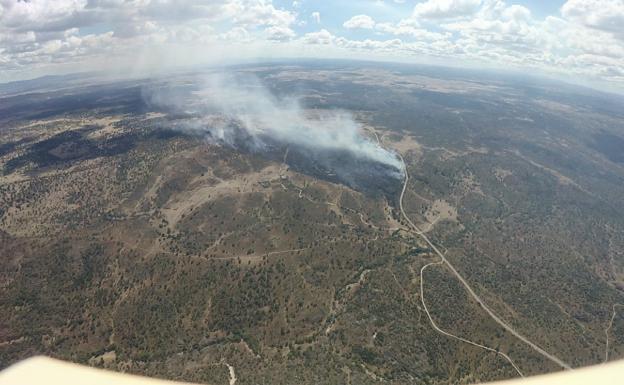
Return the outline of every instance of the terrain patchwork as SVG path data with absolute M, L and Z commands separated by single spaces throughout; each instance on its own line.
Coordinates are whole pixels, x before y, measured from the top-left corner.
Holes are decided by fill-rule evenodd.
M 543 350 L 572 368 L 624 357 L 624 100 L 615 96 L 552 84 L 521 84 L 512 80 L 408 66 L 356 63 L 308 64 L 237 67 L 253 75 L 278 98 L 298 94 L 303 112 L 314 119 L 334 110 L 347 111 L 359 125 L 362 138 L 402 158 L 409 180 L 387 166 L 340 151 L 316 153 L 310 148 L 267 138 L 262 150 L 241 142 L 223 143 L 201 131 L 179 129 L 195 118 L 145 101 L 145 88 L 192 84 L 193 74 L 156 80 L 128 81 L 3 94 L 0 101 L 0 362 L 2 368 L 36 353 L 130 373 L 211 384 L 353 384 L 472 383 L 562 370 L 562 366 L 538 351 Z

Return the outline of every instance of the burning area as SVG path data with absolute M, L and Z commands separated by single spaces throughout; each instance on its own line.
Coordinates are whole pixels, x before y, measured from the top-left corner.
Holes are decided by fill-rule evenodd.
M 277 98 L 255 77 L 239 75 L 219 75 L 205 77 L 191 84 L 179 85 L 172 84 L 144 90 L 144 98 L 149 105 L 169 114 L 172 118 L 170 128 L 194 135 L 202 136 L 212 143 L 231 147 L 241 151 L 260 153 L 269 158 L 281 161 L 286 148 L 290 153 L 284 160 L 291 169 L 322 179 L 343 184 L 367 194 L 393 196 L 399 192 L 404 173 L 401 162 L 396 155 L 364 136 L 360 126 L 348 112 L 333 110 L 306 110 L 301 107 L 298 96 Z

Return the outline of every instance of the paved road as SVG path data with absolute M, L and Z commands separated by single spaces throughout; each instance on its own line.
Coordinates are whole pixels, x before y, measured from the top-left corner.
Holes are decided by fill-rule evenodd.
M 441 259 L 463 285 L 469 293 L 488 314 L 493 320 L 510 333 L 522 341 L 544 357 L 553 362 L 564 369 L 570 369 L 572 367 L 557 357 L 549 353 L 522 335 L 510 326 L 495 314 L 474 291 L 468 283 L 432 242 L 429 239 L 409 218 L 406 214 L 403 207 L 403 199 L 409 180 L 409 174 L 403 158 L 400 154 L 397 154 L 402 161 L 405 173 L 405 179 L 399 202 L 399 207 L 402 215 L 416 234 L 422 238 Z

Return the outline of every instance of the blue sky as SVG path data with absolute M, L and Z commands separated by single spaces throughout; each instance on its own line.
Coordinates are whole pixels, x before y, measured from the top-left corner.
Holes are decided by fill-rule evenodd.
M 624 83 L 624 0 L 577 0 L 555 1 L 518 0 L 343 0 L 339 1 L 305 0 L 34 0 L 27 2 L 12 0 L 0 0 L 0 81 L 10 81 L 49 74 L 94 70 L 105 70 L 139 75 L 179 67 L 270 58 L 312 57 L 317 58 L 355 58 L 487 68 L 509 69 L 534 73 L 622 90 Z
M 320 25 L 329 30 L 340 30 L 343 23 L 354 15 L 365 14 L 373 16 L 381 22 L 390 22 L 399 20 L 411 14 L 417 1 L 406 1 L 399 3 L 389 0 L 384 1 L 372 0 L 343 0 L 338 2 L 334 1 L 304 0 L 298 1 L 299 6 L 293 7 L 293 0 L 280 0 L 272 2 L 278 7 L 295 10 L 301 13 L 302 19 L 318 11 L 322 16 Z M 561 8 L 565 1 L 544 0 L 540 1 L 532 0 L 522 0 L 509 3 L 526 6 L 537 18 L 544 18 L 551 15 L 558 15 Z M 310 17 L 307 25 L 300 27 L 301 32 L 313 32 L 317 26 Z

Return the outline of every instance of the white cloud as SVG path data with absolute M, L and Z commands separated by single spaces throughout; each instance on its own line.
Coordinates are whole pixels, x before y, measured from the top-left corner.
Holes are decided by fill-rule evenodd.
M 473 61 L 489 62 L 494 64 L 511 66 L 525 70 L 530 68 L 546 72 L 573 75 L 580 75 L 592 78 L 604 78 L 617 73 L 618 68 L 624 68 L 624 46 L 607 28 L 597 29 L 590 29 L 587 24 L 572 17 L 562 8 L 563 18 L 550 16 L 543 20 L 533 18 L 529 9 L 518 5 L 507 6 L 503 1 L 492 1 L 487 3 L 472 17 L 453 22 L 440 24 L 442 28 L 455 32 L 459 37 L 455 42 L 463 48 L 462 56 Z M 612 80 L 622 82 L 622 77 L 611 76 Z
M 624 36 L 624 1 L 620 0 L 569 0 L 562 6 L 561 11 L 563 17 L 588 27 L 616 33 L 621 36 Z
M 624 88 L 624 0 L 567 0 L 556 15 L 538 18 L 525 6 L 508 4 L 502 0 L 422 0 L 415 4 L 411 15 L 400 20 L 397 1 L 379 1 L 368 11 L 381 13 L 359 14 L 344 22 L 331 13 L 323 14 L 323 29 L 304 34 L 306 26 L 318 26 L 321 21 L 321 12 L 306 9 L 307 3 L 296 1 L 282 7 L 272 0 L 0 0 L 0 80 L 12 80 L 14 75 L 43 74 L 51 65 L 83 70 L 95 62 L 99 69 L 109 63 L 113 68 L 118 58 L 127 63 L 153 61 L 153 67 L 169 62 L 194 64 L 203 57 L 212 60 L 220 56 L 214 52 L 229 52 L 233 59 L 266 56 L 292 56 L 300 53 L 318 56 L 336 56 L 338 51 L 347 56 L 362 51 L 386 59 L 433 58 L 448 61 L 572 74 L 617 82 Z M 349 30 L 349 39 L 340 36 L 341 27 Z M 150 59 L 135 59 L 139 54 Z
M 82 69 L 85 61 L 105 63 L 113 58 L 129 57 L 148 50 L 165 51 L 202 44 L 214 45 L 217 40 L 231 39 L 232 43 L 247 43 L 253 41 L 253 37 L 262 37 L 267 40 L 288 40 L 296 35 L 291 27 L 297 20 L 295 12 L 275 7 L 272 0 L 139 0 L 135 1 L 117 0 L 32 0 L 28 1 L 0 0 L 0 41 L 2 49 L 1 79 L 11 79 L 10 71 L 34 72 L 38 68 L 47 66 L 51 63 L 60 63 Z M 91 27 L 101 32 L 84 34 Z M 177 45 L 166 48 L 161 45 Z M 214 26 L 219 26 L 220 31 L 215 30 Z
M 248 31 L 243 27 L 235 27 L 230 30 L 224 33 L 219 35 L 219 39 L 226 41 L 230 41 L 243 42 L 250 40 L 250 35 Z
M 531 21 L 531 11 L 527 8 L 523 6 L 519 5 L 512 5 L 504 9 L 502 13 L 502 18 L 508 20 L 513 20 L 517 22 L 526 21 Z
M 321 22 L 321 17 L 319 12 L 312 12 L 311 17 L 317 24 L 320 24 Z
M 403 20 L 397 24 L 387 23 L 378 23 L 374 26 L 376 30 L 381 33 L 390 34 L 400 36 L 408 36 L 420 40 L 425 40 L 432 41 L 450 38 L 450 33 L 441 33 L 428 31 L 427 29 L 421 28 L 412 20 Z
M 362 41 L 358 40 L 351 40 L 340 38 L 336 40 L 337 45 L 343 48 L 365 50 L 386 52 L 389 51 L 395 51 L 401 49 L 404 43 L 399 39 L 394 39 L 381 41 L 379 40 L 366 39 Z
M 266 29 L 265 31 L 269 40 L 280 41 L 284 41 L 289 40 L 295 37 L 296 33 L 291 29 L 287 27 L 279 26 L 273 26 Z
M 426 2 L 417 4 L 414 9 L 413 15 L 418 18 L 431 19 L 442 19 L 453 18 L 472 15 L 480 8 L 482 1 L 480 0 L 427 0 Z
M 624 45 L 620 37 L 609 28 L 607 23 L 581 21 L 562 11 L 563 18 L 551 16 L 543 20 L 535 18 L 527 7 L 507 4 L 499 0 L 485 0 L 476 8 L 461 8 L 471 12 L 470 17 L 449 8 L 443 8 L 446 12 L 440 20 L 422 19 L 422 24 L 415 18 L 405 19 L 396 23 L 387 22 L 379 23 L 363 18 L 356 18 L 350 25 L 355 28 L 363 24 L 374 29 L 377 34 L 395 35 L 404 39 L 379 40 L 375 39 L 352 40 L 328 34 L 322 42 L 330 46 L 347 50 L 363 50 L 398 57 L 412 56 L 438 58 L 469 63 L 477 63 L 506 68 L 515 68 L 521 70 L 606 80 L 618 83 L 620 88 L 624 88 Z M 305 43 L 318 44 L 318 39 L 305 39 Z M 440 31 L 432 31 L 432 24 Z M 439 11 L 436 16 L 442 15 Z
M 316 44 L 327 45 L 332 44 L 335 38 L 330 32 L 323 28 L 322 30 L 315 32 L 308 33 L 303 36 L 303 42 L 310 44 Z
M 370 16 L 366 15 L 357 15 L 343 23 L 343 27 L 349 29 L 371 29 L 375 27 L 375 22 Z
M 251 26 L 271 26 L 288 27 L 296 21 L 296 17 L 295 13 L 285 10 L 275 8 L 271 1 L 259 0 L 230 0 L 225 3 L 222 8 L 225 12 L 224 17 L 230 19 L 234 22 L 242 25 Z

